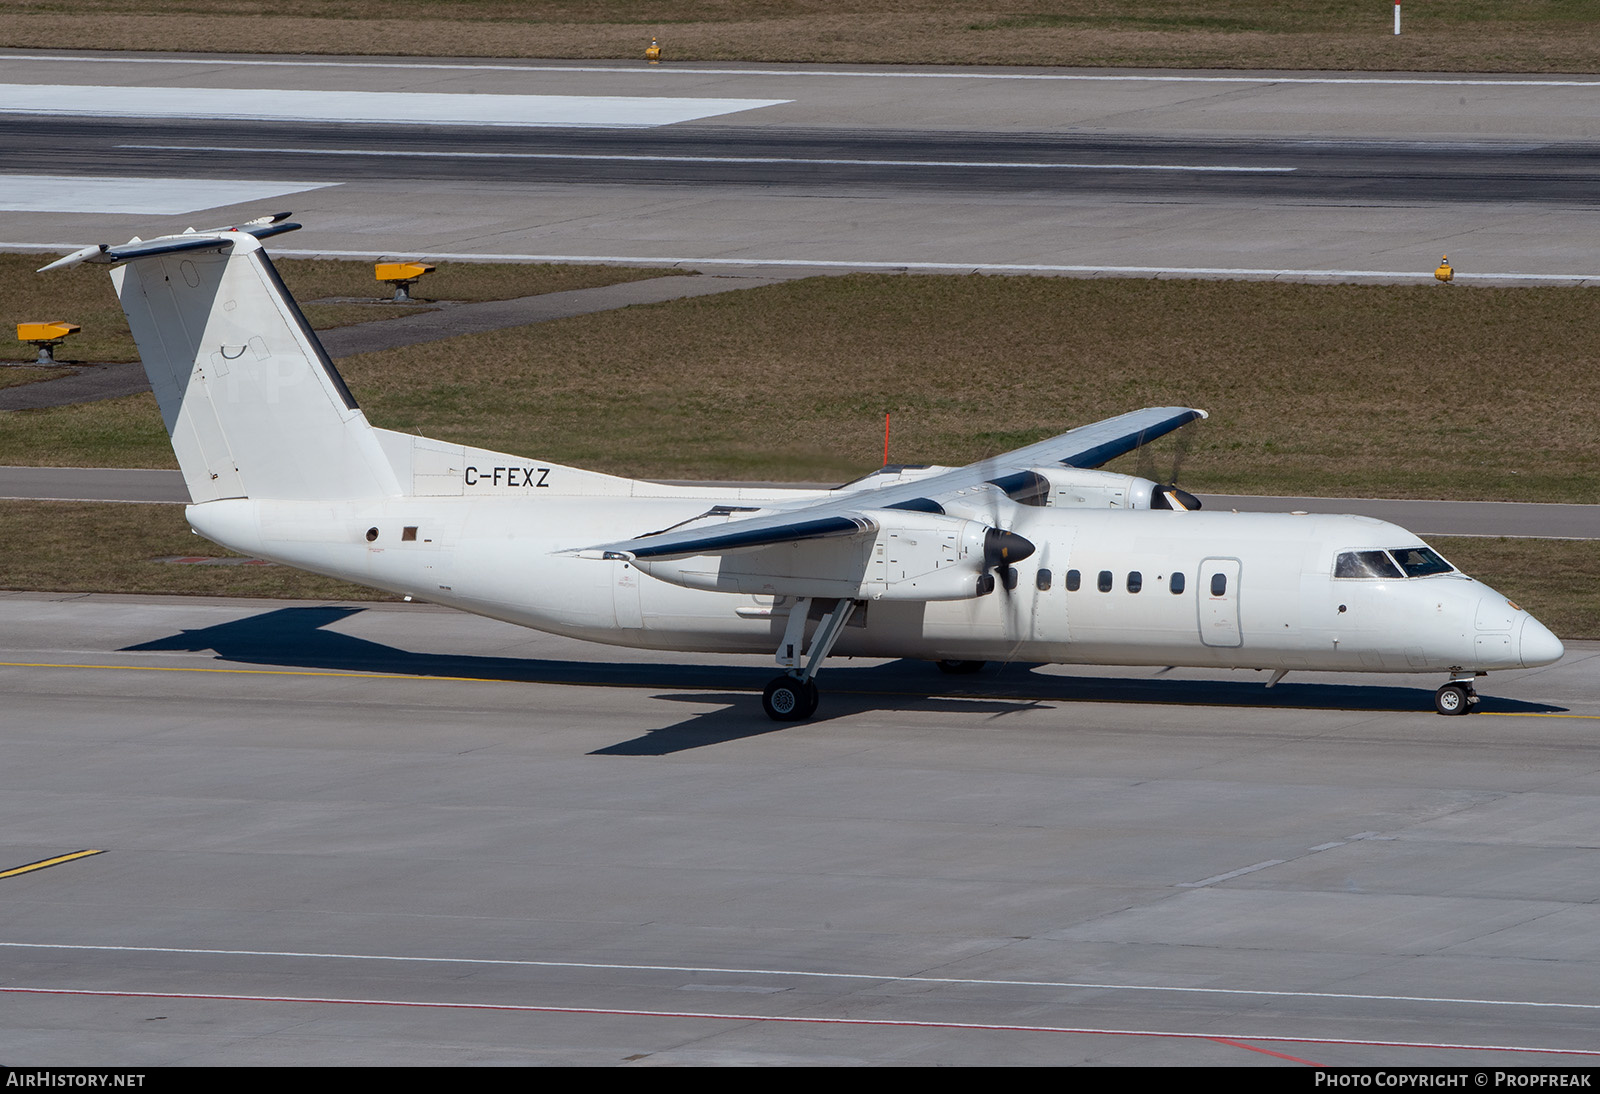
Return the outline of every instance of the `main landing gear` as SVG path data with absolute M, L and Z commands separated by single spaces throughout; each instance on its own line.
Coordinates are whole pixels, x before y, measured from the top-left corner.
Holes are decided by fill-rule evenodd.
M 769 717 L 776 721 L 796 721 L 808 719 L 815 711 L 820 701 L 819 689 L 813 680 L 802 681 L 784 674 L 772 680 L 765 688 L 762 700 L 764 709 Z
M 1474 685 L 1475 677 L 1486 674 L 1481 672 L 1471 673 L 1463 673 L 1458 670 L 1450 682 L 1440 687 L 1435 694 L 1435 705 L 1437 713 L 1441 715 L 1464 715 L 1472 713 L 1479 701 Z
M 777 652 L 777 664 L 788 667 L 786 673 L 774 679 L 764 689 L 762 701 L 766 715 L 775 721 L 800 721 L 810 718 L 818 708 L 820 695 L 814 677 L 858 606 L 858 601 L 843 599 L 820 602 L 829 606 L 819 621 L 808 648 L 801 654 L 805 628 L 813 603 L 812 598 L 798 598 L 790 611 L 784 635 Z

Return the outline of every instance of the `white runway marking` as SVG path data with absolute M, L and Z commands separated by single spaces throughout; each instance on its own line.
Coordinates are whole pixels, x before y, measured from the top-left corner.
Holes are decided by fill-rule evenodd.
M 466 965 L 613 971 L 686 973 L 870 981 L 886 983 L 913 983 L 958 986 L 1050 988 L 1104 992 L 1112 991 L 1276 998 L 1421 1003 L 1500 1007 L 1600 1010 L 1600 1003 L 1349 993 L 1282 991 L 1217 987 L 925 976 L 905 976 L 872 972 L 818 972 L 806 970 L 588 962 L 283 951 L 10 942 L 0 942 L 0 948 L 43 950 L 175 954 L 203 956 L 253 957 L 455 965 Z
M 130 177 L 103 177 L 0 174 L 0 211 L 21 212 L 60 212 L 153 215 L 177 215 L 218 207 L 269 199 L 339 184 L 318 182 Z
M 1154 83 L 1355 85 L 1533 87 L 1600 87 L 1600 79 L 1531 79 L 1479 77 L 1366 77 L 1246 75 L 1201 75 L 1126 73 L 1097 74 L 1033 72 L 929 71 L 777 68 L 701 68 L 664 65 L 647 68 L 635 65 L 575 65 L 484 63 L 272 60 L 225 58 L 141 58 L 76 55 L 0 54 L 0 61 L 31 61 L 49 63 L 192 65 L 211 67 L 275 67 L 436 71 L 559 72 L 663 76 L 677 75 L 887 79 L 959 79 L 1015 81 L 1144 82 Z
M 1298 169 L 1290 166 L 1188 165 L 1163 164 L 996 161 L 852 159 L 769 156 L 696 156 L 645 154 L 609 154 L 481 152 L 409 150 L 370 150 L 269 146 L 206 146 L 155 144 L 123 144 L 118 149 L 246 153 L 297 154 L 327 156 L 641 162 L 863 166 L 1016 169 L 1089 170 L 1143 170 L 1177 172 L 1288 173 Z
M 1374 279 L 1392 282 L 1434 281 L 1433 271 L 1386 271 L 1380 270 L 1145 266 L 1074 264 L 963 263 L 881 260 L 762 258 L 707 258 L 672 256 L 622 256 L 465 253 L 404 253 L 413 260 L 555 263 L 567 262 L 669 266 L 780 267 L 966 273 L 1111 275 L 1115 276 Z M 1456 271 L 1455 281 L 1515 281 L 1580 284 L 1600 281 L 1600 274 L 1547 274 L 1504 272 L 1465 273 Z M 391 252 L 330 250 L 294 250 L 275 248 L 273 253 L 291 257 L 384 258 Z M 23 246 L 0 243 L 0 248 L 19 248 Z
M 646 96 L 580 96 L 428 93 L 24 84 L 0 84 L 0 113 L 137 118 L 158 117 L 255 120 L 548 127 L 649 128 L 781 104 L 790 100 L 650 97 Z
M 406 251 L 274 248 L 272 253 L 283 257 L 376 260 L 403 258 L 408 260 L 516 263 L 571 263 L 661 266 L 754 268 L 771 267 L 802 269 L 1015 274 L 1051 274 L 1197 278 L 1214 277 L 1265 279 L 1359 279 L 1398 283 L 1434 281 L 1432 271 L 1388 270 L 1142 266 L 1079 264 L 964 263 L 882 260 L 763 258 L 714 258 L 660 255 L 652 256 Z M 1458 272 L 1454 275 L 1457 282 L 1517 282 L 1578 285 L 1600 282 L 1600 273 Z M 0 252 L 67 252 L 85 245 L 81 242 L 38 243 L 0 240 Z

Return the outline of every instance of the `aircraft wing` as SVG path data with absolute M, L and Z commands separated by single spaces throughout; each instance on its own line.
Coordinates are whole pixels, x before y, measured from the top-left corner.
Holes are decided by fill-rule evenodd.
M 1181 406 L 1142 409 L 1082 427 L 1002 455 L 909 482 L 873 487 L 870 482 L 781 508 L 774 506 L 754 516 L 740 517 L 725 508 L 714 509 L 686 525 L 588 549 L 583 554 L 599 553 L 661 560 L 730 552 L 805 540 L 866 535 L 879 531 L 886 511 L 943 512 L 942 499 L 991 483 L 1004 491 L 1027 480 L 1029 469 L 1054 465 L 1093 469 L 1206 415 L 1205 411 Z
M 1063 434 L 951 472 L 948 476 L 956 476 L 981 468 L 986 469 L 978 481 L 991 481 L 990 469 L 1002 473 L 1055 463 L 1085 469 L 1094 469 L 1165 435 L 1191 422 L 1208 416 L 1204 410 L 1184 407 L 1161 407 L 1142 409 L 1071 430 Z

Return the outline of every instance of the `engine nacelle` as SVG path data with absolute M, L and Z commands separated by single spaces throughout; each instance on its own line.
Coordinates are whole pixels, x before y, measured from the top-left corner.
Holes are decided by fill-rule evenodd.
M 1172 485 L 1164 485 L 1145 478 L 1101 471 L 1057 466 L 1035 468 L 1003 478 L 996 483 L 1020 504 L 1063 508 L 1196 510 L 1201 504 L 1193 495 Z

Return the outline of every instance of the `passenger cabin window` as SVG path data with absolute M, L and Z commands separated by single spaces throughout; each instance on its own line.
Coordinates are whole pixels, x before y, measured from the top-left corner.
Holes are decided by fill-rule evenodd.
M 1047 591 L 1051 588 L 1052 580 L 1052 572 L 1048 569 L 1041 568 L 1037 571 L 1036 580 L 1036 586 L 1039 591 Z
M 1391 554 L 1408 577 L 1421 577 L 1453 572 L 1455 568 L 1427 546 L 1391 549 Z
M 1212 575 L 1210 586 L 1212 596 L 1220 597 L 1226 595 L 1227 585 L 1227 578 L 1225 574 L 1221 573 L 1217 573 Z
M 1183 593 L 1185 586 L 1185 578 L 1183 573 L 1179 572 L 1174 572 L 1170 578 L 1170 590 L 1174 595 Z
M 1126 588 L 1129 593 L 1137 593 L 1141 591 L 1142 585 L 1142 574 L 1138 571 L 1130 571 L 1126 581 Z
M 1334 577 L 1339 578 L 1364 579 L 1398 579 L 1404 576 L 1386 552 L 1379 550 L 1340 553 L 1336 559 Z
M 1098 577 L 1098 589 L 1102 592 L 1109 592 L 1113 586 L 1113 576 L 1111 571 L 1100 571 Z
M 1081 583 L 1081 575 L 1079 570 L 1072 569 L 1067 572 L 1066 579 L 1066 587 L 1067 591 L 1074 592 L 1079 590 Z

